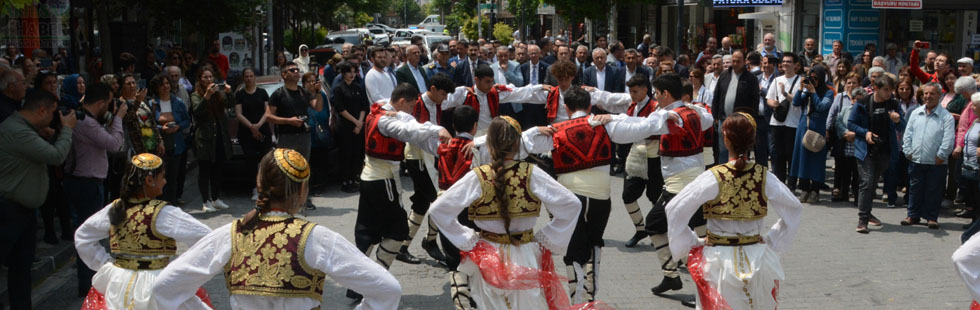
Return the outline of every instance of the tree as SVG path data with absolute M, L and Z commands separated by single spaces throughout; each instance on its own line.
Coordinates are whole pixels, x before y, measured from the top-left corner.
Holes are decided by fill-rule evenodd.
M 425 17 L 421 8 L 414 0 L 393 0 L 389 6 L 390 10 L 397 14 L 397 16 L 402 17 L 404 22 L 409 25 L 416 24 L 422 21 Z M 407 7 L 407 18 L 405 14 Z
M 518 25 L 518 29 L 520 29 L 523 36 L 527 35 L 524 30 L 526 29 L 527 22 L 537 15 L 537 10 L 541 3 L 541 0 L 512 0 L 509 1 L 506 9 L 517 17 Z M 588 2 L 587 0 L 582 2 Z
M 513 34 L 514 31 L 513 28 L 506 24 L 501 22 L 494 25 L 493 35 L 496 40 L 500 41 L 501 45 L 508 45 L 512 43 L 514 39 Z
M 483 18 L 481 23 L 482 25 L 481 29 L 482 33 L 478 35 L 477 19 L 476 17 L 472 17 L 466 20 L 462 26 L 462 31 L 467 38 L 473 40 L 480 38 L 485 38 L 490 36 L 490 27 L 488 18 Z

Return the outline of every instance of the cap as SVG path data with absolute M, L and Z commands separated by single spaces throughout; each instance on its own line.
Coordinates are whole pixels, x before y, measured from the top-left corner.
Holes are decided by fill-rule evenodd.
M 963 63 L 968 64 L 972 66 L 974 63 L 973 59 L 968 57 L 963 57 L 957 61 L 957 64 L 959 64 Z
M 443 44 L 439 44 L 436 50 L 438 52 L 450 52 L 450 51 L 447 45 Z

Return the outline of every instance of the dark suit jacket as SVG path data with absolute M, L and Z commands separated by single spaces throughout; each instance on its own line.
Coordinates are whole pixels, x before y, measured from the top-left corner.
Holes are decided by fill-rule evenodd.
M 757 116 L 758 112 L 758 106 L 760 102 L 759 81 L 754 74 L 746 70 L 740 76 L 737 82 L 736 96 L 733 111 L 737 111 L 740 108 L 745 108 L 745 112 L 751 112 L 750 114 Z M 715 88 L 711 106 L 713 115 L 716 121 L 721 121 L 726 117 L 724 105 L 729 86 L 732 81 L 732 68 L 721 74 Z
M 545 84 L 548 82 L 550 75 L 548 72 L 549 65 L 542 60 L 538 62 L 538 79 L 537 84 Z M 525 85 L 531 85 L 530 74 L 531 63 L 530 61 L 520 66 L 520 71 Z
M 641 65 L 637 67 L 635 75 L 645 75 L 648 80 L 652 80 L 653 75 L 653 71 L 651 68 Z M 627 68 L 623 68 L 622 70 L 619 70 L 619 78 L 623 84 L 622 86 L 625 91 L 625 86 L 628 81 L 626 78 Z
M 541 61 L 544 62 L 549 65 L 552 64 L 557 61 L 557 58 L 555 54 L 550 54 L 552 55 L 547 55 L 542 57 Z
M 471 72 L 470 65 L 470 61 L 468 57 L 466 59 L 458 63 L 457 64 L 455 71 L 454 83 L 458 86 L 467 86 L 471 87 L 474 86 L 473 74 Z M 477 66 L 482 65 L 489 65 L 489 64 L 479 59 Z
M 417 85 L 417 82 L 409 67 L 409 63 L 406 62 L 401 66 L 396 69 L 395 74 L 396 79 L 398 83 L 409 83 L 413 85 Z M 430 85 L 429 78 L 423 66 L 420 65 L 416 67 L 423 79 L 426 90 Z
M 582 85 L 583 67 L 579 66 L 578 65 L 576 74 L 572 82 L 572 85 L 580 86 Z M 558 85 L 557 81 L 554 77 L 549 74 L 548 76 L 548 80 L 547 84 L 553 86 Z
M 613 66 L 607 64 L 605 70 L 606 70 L 605 77 L 604 91 L 622 93 L 625 89 L 625 82 L 620 79 L 621 74 L 619 69 Z M 595 66 L 591 66 L 583 72 L 582 80 L 582 84 L 588 86 L 597 87 L 596 74 L 597 70 Z

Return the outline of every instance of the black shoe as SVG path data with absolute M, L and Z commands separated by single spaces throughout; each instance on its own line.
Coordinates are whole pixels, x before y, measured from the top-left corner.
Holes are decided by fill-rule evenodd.
M 346 193 L 355 193 L 359 192 L 359 188 L 358 184 L 353 181 L 347 181 L 341 188 L 342 191 Z
M 73 232 L 70 230 L 64 230 L 64 231 L 61 236 L 61 240 L 69 241 L 73 242 Z
M 186 203 L 183 199 L 179 198 L 178 197 L 174 203 L 178 206 L 182 206 L 186 204 Z
M 637 231 L 633 236 L 632 238 L 628 240 L 625 244 L 626 247 L 630 248 L 634 247 L 641 241 L 649 235 L 646 231 Z
M 673 278 L 665 276 L 662 281 L 658 286 L 651 288 L 651 292 L 656 295 L 659 295 L 667 291 L 674 290 L 680 290 L 682 287 L 682 283 L 679 277 L 675 277 Z
M 306 210 L 316 210 L 316 206 L 313 204 L 311 200 L 307 200 L 306 203 Z
M 440 249 L 439 249 L 437 241 L 434 239 L 430 241 L 426 240 L 423 240 L 422 245 L 421 243 L 422 248 L 426 251 L 429 256 L 435 260 L 443 263 L 446 259 L 444 255 Z
M 410 253 L 406 250 L 403 250 L 396 256 L 396 260 L 409 264 L 418 265 L 416 264 L 421 264 L 421 260 Z
M 686 300 L 681 300 L 681 304 L 684 306 L 691 308 L 696 308 L 696 300 L 694 299 L 684 299 Z
M 58 239 L 53 232 L 49 234 L 45 233 L 42 239 L 45 243 L 49 244 L 54 245 L 58 244 Z
M 359 303 L 363 298 L 364 297 L 360 294 L 352 290 L 348 289 L 346 293 L 346 297 L 354 300 L 354 303 Z

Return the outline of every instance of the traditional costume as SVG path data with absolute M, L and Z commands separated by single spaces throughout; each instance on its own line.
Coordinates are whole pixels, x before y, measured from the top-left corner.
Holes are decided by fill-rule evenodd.
M 414 186 L 414 192 L 410 199 L 412 203 L 412 211 L 408 218 L 408 224 L 409 230 L 408 237 L 402 244 L 399 255 L 411 256 L 407 250 L 422 224 L 431 202 L 435 200 L 437 195 L 436 186 L 438 178 L 434 154 L 422 151 L 420 147 L 407 143 L 405 149 L 405 164 Z M 441 124 L 444 106 L 440 103 L 432 101 L 427 92 L 417 98 L 412 115 L 419 124 L 428 122 L 437 125 Z M 429 217 L 428 230 L 422 244 L 423 249 L 434 259 L 438 261 L 446 260 L 437 244 L 438 229 Z
M 679 258 L 672 257 L 668 244 L 668 223 L 664 207 L 688 184 L 704 171 L 703 140 L 703 131 L 712 128 L 714 121 L 713 116 L 702 107 L 686 104 L 681 101 L 676 101 L 648 115 L 651 121 L 664 123 L 656 133 L 661 135 L 658 151 L 661 157 L 660 171 L 664 178 L 664 189 L 646 218 L 646 229 L 659 258 L 664 277 L 660 285 L 653 288 L 654 293 L 662 293 L 667 290 L 676 290 L 681 288 L 678 270 Z M 687 224 L 694 229 L 704 225 L 704 219 L 696 216 Z M 679 119 L 675 121 L 669 119 L 671 113 Z
M 164 143 L 163 138 L 157 126 L 155 114 L 147 102 L 134 103 L 135 107 L 131 107 L 128 111 L 123 120 L 124 128 L 129 136 L 129 141 L 135 154 L 149 153 L 161 156 L 164 154 L 157 154 L 158 146 Z
M 460 86 L 451 94 L 449 94 L 446 100 L 443 104 L 445 109 L 452 108 L 463 105 L 467 105 L 473 108 L 478 112 L 479 116 L 477 124 L 477 137 L 485 135 L 490 123 L 494 117 L 499 116 L 499 106 L 501 103 L 518 102 L 522 102 L 530 98 L 536 93 L 546 93 L 540 85 L 531 85 L 523 87 L 515 87 L 512 85 L 494 85 L 489 91 L 484 92 L 475 87 Z
M 324 279 L 328 276 L 342 285 L 362 293 L 364 300 L 354 309 L 396 309 L 401 295 L 401 289 L 396 279 L 382 267 L 361 253 L 342 236 L 325 227 L 297 218 L 286 212 L 272 210 L 258 212 L 252 224 L 240 219 L 218 228 L 203 238 L 161 273 L 153 287 L 159 309 L 175 309 L 192 295 L 192 288 L 200 286 L 219 273 L 224 273 L 225 281 L 231 295 L 230 304 L 232 309 L 314 309 L 319 307 L 322 299 Z M 275 149 L 276 164 L 286 176 L 296 182 L 305 182 L 309 179 L 310 171 L 305 159 L 295 150 Z
M 439 145 L 438 152 L 438 164 L 439 178 L 438 185 L 441 192 L 448 189 L 474 168 L 472 157 L 463 153 L 463 148 L 474 140 L 469 132 L 461 132 L 447 143 Z M 460 250 L 443 234 L 439 234 L 445 254 L 445 261 L 450 271 L 450 295 L 456 308 L 461 310 L 475 308 L 475 303 L 471 296 L 468 283 L 470 278 L 457 270 L 461 260 Z M 464 208 L 457 216 L 457 220 L 463 225 L 474 230 L 479 229 L 468 216 L 468 210 Z M 430 226 L 434 221 L 430 214 Z
M 551 153 L 558 182 L 576 195 L 583 207 L 583 211 L 579 215 L 567 254 L 564 259 L 569 279 L 569 288 L 573 302 L 593 301 L 598 290 L 598 277 L 601 249 L 604 245 L 603 236 L 611 208 L 610 191 L 611 178 L 609 172 L 612 155 L 610 148 L 611 143 L 630 143 L 644 139 L 664 124 L 649 122 L 646 118 L 630 117 L 623 115 L 610 115 L 613 120 L 603 125 L 586 112 L 579 111 L 572 114 L 571 119 L 553 125 L 556 131 L 553 136 L 537 133 L 536 127 L 530 130 L 536 133 L 530 140 L 532 144 L 531 151 L 537 153 Z
M 507 161 L 504 165 L 506 195 L 510 197 L 508 205 L 503 205 L 497 200 L 493 183 L 495 173 L 490 165 L 479 166 L 468 173 L 435 201 L 430 212 L 443 233 L 452 243 L 464 252 L 464 259 L 458 270 L 470 276 L 470 290 L 479 309 L 554 309 L 553 305 L 568 305 L 568 299 L 555 272 L 551 253 L 564 254 L 574 229 L 581 204 L 574 194 L 563 187 L 542 170 L 526 162 Z M 532 231 L 543 204 L 554 217 L 548 224 L 536 233 Z M 468 207 L 467 217 L 480 228 L 479 232 L 463 225 L 457 219 L 458 214 Z M 510 216 L 510 231 L 506 231 L 501 208 L 508 208 Z M 507 119 L 518 132 L 520 126 L 512 119 Z
M 735 169 L 734 161 L 716 166 L 701 174 L 672 199 L 666 208 L 668 221 L 670 249 L 675 257 L 682 257 L 689 254 L 688 268 L 698 288 L 698 309 L 776 309 L 779 283 L 784 277 L 779 258 L 789 247 L 797 231 L 802 205 L 788 188 L 763 166 L 750 162 L 741 170 Z M 707 221 L 707 239 L 700 239 L 687 225 L 692 217 L 701 214 Z M 765 233 L 763 220 L 769 207 L 773 208 L 781 218 Z
M 970 307 L 971 310 L 980 310 L 980 304 L 976 301 L 980 300 L 980 238 L 980 234 L 975 234 L 965 242 L 953 253 L 952 258 L 954 266 L 969 290 L 973 301 Z
M 88 218 L 75 232 L 75 245 L 82 262 L 97 272 L 92 280 L 92 287 L 83 304 L 83 309 L 158 309 L 154 303 L 155 296 L 152 292 L 154 282 L 176 253 L 176 242 L 192 245 L 211 231 L 208 227 L 180 209 L 157 199 L 128 197 L 125 206 L 119 198 Z M 133 157 L 131 170 L 128 176 L 135 183 L 142 184 L 144 179 L 163 164 L 162 159 L 156 155 L 144 153 Z M 174 308 L 187 309 L 211 309 L 207 295 L 198 285 L 189 288 L 188 298 L 173 304 Z M 109 212 L 114 208 L 124 208 L 123 221 L 115 225 L 111 224 Z M 109 238 L 110 251 L 106 252 L 100 241 Z

